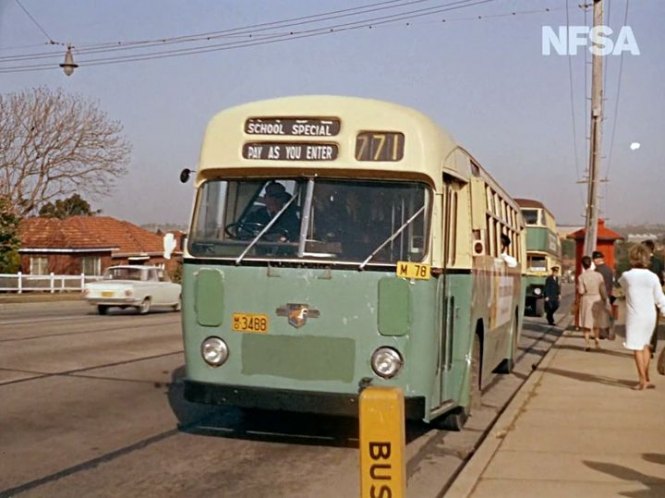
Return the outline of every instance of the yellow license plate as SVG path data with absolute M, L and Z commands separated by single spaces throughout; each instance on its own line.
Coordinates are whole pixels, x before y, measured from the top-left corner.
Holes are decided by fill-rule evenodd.
M 109 298 L 114 296 L 114 292 L 112 291 L 102 291 L 101 293 L 102 297 Z
M 431 275 L 430 271 L 432 266 L 425 264 L 401 261 L 397 261 L 397 276 L 399 277 L 411 279 L 430 279 Z
M 234 313 L 232 316 L 232 330 L 240 332 L 263 333 L 268 333 L 269 327 L 269 320 L 267 315 L 263 314 Z

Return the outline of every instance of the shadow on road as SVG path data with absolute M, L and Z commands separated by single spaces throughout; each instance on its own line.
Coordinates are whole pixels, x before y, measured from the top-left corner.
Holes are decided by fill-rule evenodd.
M 182 366 L 172 372 L 168 396 L 169 404 L 178 421 L 179 430 L 186 433 L 198 435 L 295 444 L 341 447 L 358 447 L 358 418 L 279 411 L 271 411 L 247 409 L 217 405 L 207 405 L 191 403 L 184 399 L 184 388 L 183 381 L 186 367 Z M 433 428 L 419 422 L 408 422 L 406 426 L 406 443 L 421 436 Z
M 625 352 L 619 351 L 610 350 L 602 348 L 603 343 L 601 340 L 601 349 L 596 349 L 592 346 L 588 354 L 601 354 L 609 356 L 613 356 L 627 359 L 633 357 L 632 353 L 628 351 Z M 554 348 L 561 350 L 580 351 L 584 351 L 585 346 L 583 340 L 582 340 L 579 345 L 555 345 Z
M 555 368 L 548 368 L 545 369 L 546 372 L 584 382 L 593 382 L 605 385 L 624 388 L 627 387 L 631 387 L 635 385 L 635 380 L 628 380 L 618 379 L 597 375 L 583 373 L 575 371 L 571 371 Z
M 625 492 L 620 492 L 619 495 L 635 498 L 661 498 L 665 489 L 665 479 L 647 475 L 624 466 L 611 463 L 589 461 L 583 460 L 584 464 L 593 469 L 618 478 L 624 481 L 630 481 L 638 483 L 648 489 Z M 647 455 L 643 455 L 647 459 Z M 663 457 L 663 455 L 658 456 Z

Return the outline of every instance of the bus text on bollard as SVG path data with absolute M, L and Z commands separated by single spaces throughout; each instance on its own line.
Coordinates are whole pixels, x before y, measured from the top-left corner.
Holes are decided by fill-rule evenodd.
M 376 387 L 369 387 L 360 394 L 360 452 L 361 474 L 361 498 L 405 498 L 406 479 L 404 455 L 405 437 L 404 402 L 402 391 L 398 388 Z

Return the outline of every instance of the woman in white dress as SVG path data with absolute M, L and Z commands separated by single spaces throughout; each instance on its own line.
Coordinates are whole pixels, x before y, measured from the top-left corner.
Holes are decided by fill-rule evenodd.
M 625 348 L 633 351 L 638 372 L 639 382 L 633 389 L 638 390 L 656 387 L 650 382 L 649 373 L 649 366 L 651 355 L 649 346 L 651 335 L 654 329 L 657 316 L 654 312 L 654 307 L 657 306 L 662 314 L 665 315 L 665 296 L 657 276 L 648 269 L 650 254 L 647 248 L 639 244 L 632 247 L 629 253 L 629 260 L 632 268 L 621 275 L 619 283 L 624 291 L 626 298 L 626 339 L 624 343 Z
M 607 313 L 604 313 L 607 301 L 607 295 L 604 282 L 602 275 L 591 268 L 591 258 L 585 255 L 581 260 L 583 271 L 578 278 L 577 289 L 580 296 L 579 319 L 579 324 L 583 331 L 585 342 L 585 351 L 589 351 L 589 339 L 590 333 L 593 333 L 596 348 L 600 350 L 599 336 L 600 329 L 609 327 L 607 320 Z

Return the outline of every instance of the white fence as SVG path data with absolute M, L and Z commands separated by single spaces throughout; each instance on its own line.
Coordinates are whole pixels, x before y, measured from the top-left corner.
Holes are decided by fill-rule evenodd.
M 16 274 L 0 274 L 0 292 L 15 292 L 19 293 L 36 291 L 53 293 L 58 292 L 67 292 L 82 291 L 86 282 L 101 280 L 102 276 L 78 275 L 56 275 L 52 273 L 48 275 L 35 275 L 23 274 L 20 272 Z

